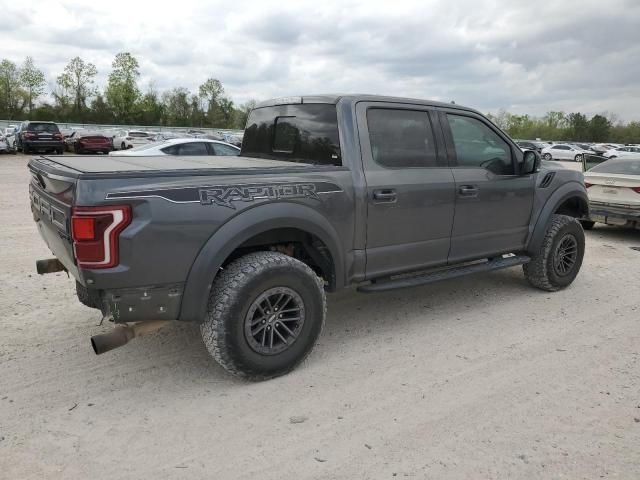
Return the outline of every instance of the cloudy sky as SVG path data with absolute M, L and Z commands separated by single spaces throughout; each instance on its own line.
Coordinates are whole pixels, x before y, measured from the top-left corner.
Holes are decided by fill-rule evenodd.
M 376 93 L 451 101 L 491 112 L 503 108 L 513 112 L 541 115 L 550 110 L 579 111 L 592 114 L 611 111 L 624 120 L 640 120 L 640 0 L 488 1 L 482 0 L 410 1 L 248 1 L 238 0 L 223 2 L 187 0 L 169 2 L 119 1 L 96 2 L 74 1 L 0 0 L 0 56 L 20 63 L 29 54 L 45 72 L 51 85 L 71 57 L 78 56 L 97 65 L 99 87 L 104 85 L 115 53 L 128 50 L 139 59 L 143 91 L 151 81 L 159 91 L 181 85 L 193 90 L 208 77 L 220 78 L 228 95 L 237 102 L 303 93 Z

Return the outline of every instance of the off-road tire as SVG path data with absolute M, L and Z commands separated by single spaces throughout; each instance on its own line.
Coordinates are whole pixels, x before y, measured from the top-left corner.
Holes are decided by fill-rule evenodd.
M 584 231 L 585 230 L 590 230 L 594 228 L 595 222 L 594 221 L 584 220 L 580 220 L 580 223 Z
M 571 284 L 579 272 L 583 259 L 585 247 L 584 231 L 578 220 L 570 216 L 554 214 L 552 218 L 539 251 L 529 262 L 523 265 L 524 274 L 529 283 L 536 288 L 551 292 L 560 290 Z M 572 235 L 577 243 L 577 256 L 573 265 L 569 272 L 563 276 L 558 275 L 553 263 L 556 250 L 559 244 L 567 235 Z
M 252 380 L 263 380 L 276 377 L 290 372 L 308 356 L 323 328 L 326 314 L 326 300 L 323 281 L 305 263 L 281 253 L 267 251 L 250 253 L 234 261 L 219 272 L 213 284 L 209 298 L 206 317 L 201 325 L 202 338 L 209 352 L 220 365 L 232 374 Z M 285 287 L 294 291 L 301 298 L 304 305 L 304 321 L 296 338 L 283 352 L 268 355 L 259 353 L 251 347 L 245 333 L 245 321 L 251 306 L 261 294 L 275 287 Z

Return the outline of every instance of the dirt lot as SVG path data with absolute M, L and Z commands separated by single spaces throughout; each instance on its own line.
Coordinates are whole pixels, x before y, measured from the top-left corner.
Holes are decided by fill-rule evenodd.
M 330 296 L 327 327 L 315 351 L 301 368 L 283 378 L 253 385 L 230 377 L 207 356 L 196 325 L 176 325 L 97 358 L 91 350 L 89 336 L 110 330 L 110 325 L 97 326 L 100 315 L 76 302 L 72 281 L 62 274 L 37 277 L 33 260 L 50 256 L 31 221 L 27 197 L 26 159 L 20 155 L 0 157 L 0 224 L 1 306 L 0 367 L 0 479 L 259 478 L 263 479 L 344 478 L 570 478 L 640 478 L 640 252 L 628 248 L 640 245 L 640 232 L 600 226 L 587 234 L 587 252 L 582 272 L 570 289 L 551 295 L 528 287 L 519 268 L 407 290 L 364 297 L 351 290 Z

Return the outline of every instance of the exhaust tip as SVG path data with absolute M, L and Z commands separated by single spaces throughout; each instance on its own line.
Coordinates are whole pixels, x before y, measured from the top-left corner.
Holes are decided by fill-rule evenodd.
M 111 333 L 96 335 L 90 338 L 92 347 L 96 355 L 100 355 L 101 354 L 122 346 L 126 344 L 133 335 L 128 335 L 127 327 L 116 327 Z

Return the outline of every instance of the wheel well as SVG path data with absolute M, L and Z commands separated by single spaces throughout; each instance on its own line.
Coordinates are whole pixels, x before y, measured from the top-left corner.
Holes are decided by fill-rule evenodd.
M 570 216 L 576 218 L 586 218 L 588 215 L 588 206 L 587 202 L 583 199 L 579 197 L 571 197 L 558 206 L 554 213 L 559 214 Z
M 238 258 L 252 252 L 259 251 L 277 251 L 302 261 L 315 271 L 327 284 L 330 291 L 334 291 L 336 287 L 336 280 L 334 263 L 330 251 L 324 242 L 317 236 L 296 228 L 278 228 L 258 234 L 242 243 L 226 258 L 221 267 L 223 267 Z

